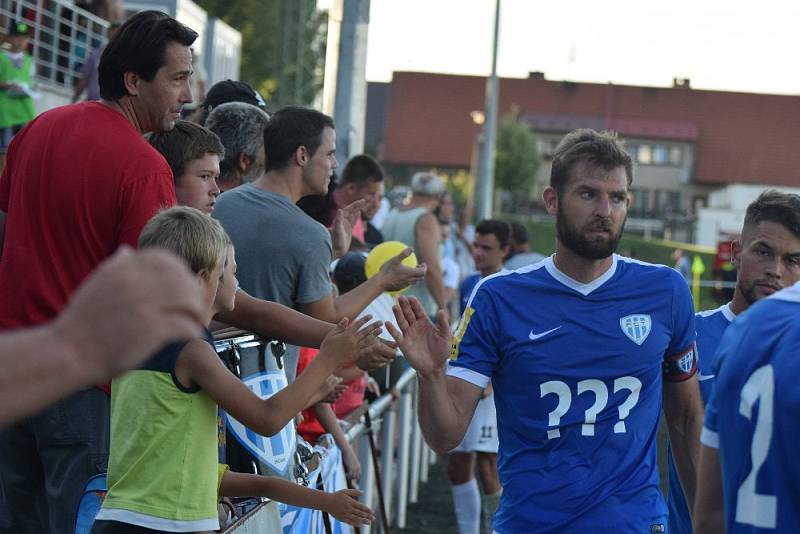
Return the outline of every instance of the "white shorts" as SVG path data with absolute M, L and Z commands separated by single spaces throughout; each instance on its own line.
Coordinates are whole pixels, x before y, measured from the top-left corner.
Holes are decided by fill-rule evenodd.
M 497 431 L 497 425 L 496 412 L 493 393 L 487 397 L 480 400 L 477 406 L 472 419 L 461 444 L 450 452 L 475 452 L 498 453 L 499 443 Z

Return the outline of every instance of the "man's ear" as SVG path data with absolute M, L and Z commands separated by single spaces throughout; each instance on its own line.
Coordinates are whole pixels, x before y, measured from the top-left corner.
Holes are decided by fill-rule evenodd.
M 200 271 L 196 273 L 196 276 L 199 283 L 201 283 L 208 282 L 210 277 L 210 271 L 207 269 L 201 269 Z
M 238 166 L 241 173 L 244 174 L 253 162 L 251 158 L 243 152 L 239 152 L 239 157 Z
M 132 96 L 138 96 L 139 92 L 139 86 L 141 79 L 137 73 L 130 71 L 127 72 L 123 73 L 123 82 L 125 87 L 128 94 Z
M 555 188 L 551 186 L 545 188 L 543 195 L 543 200 L 547 211 L 549 215 L 556 216 L 558 209 L 558 194 Z
M 304 167 L 308 162 L 310 158 L 307 148 L 303 144 L 295 150 L 294 155 L 295 163 L 299 166 Z

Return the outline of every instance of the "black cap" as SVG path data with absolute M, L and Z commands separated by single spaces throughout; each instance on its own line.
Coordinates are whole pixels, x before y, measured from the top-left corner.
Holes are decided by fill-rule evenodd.
M 214 84 L 207 92 L 202 107 L 209 111 L 218 106 L 226 103 L 235 102 L 242 102 L 256 106 L 264 110 L 267 106 L 261 95 L 245 82 L 229 80 L 225 80 Z
M 367 280 L 366 271 L 365 272 L 366 257 L 361 252 L 349 252 L 338 260 L 333 272 L 333 278 L 337 286 L 354 287 L 359 285 Z
M 24 22 L 12 22 L 10 26 L 8 36 L 18 36 L 20 35 L 25 36 L 29 35 L 31 29 L 30 25 Z

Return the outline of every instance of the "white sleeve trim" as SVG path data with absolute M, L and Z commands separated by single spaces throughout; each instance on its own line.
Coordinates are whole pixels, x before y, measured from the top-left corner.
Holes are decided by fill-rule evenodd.
M 450 365 L 448 361 L 448 366 L 446 372 L 447 376 L 452 376 L 468 382 L 482 389 L 486 388 L 490 382 L 490 378 L 480 373 L 463 367 Z
M 707 446 L 715 449 L 719 449 L 719 436 L 717 432 L 711 430 L 706 427 L 703 427 L 700 438 L 701 443 Z

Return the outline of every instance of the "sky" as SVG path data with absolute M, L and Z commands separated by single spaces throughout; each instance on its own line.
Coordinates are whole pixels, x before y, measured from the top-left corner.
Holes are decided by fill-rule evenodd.
M 671 86 L 673 78 L 690 78 L 692 88 L 800 95 L 798 20 L 800 16 L 800 3 L 796 0 L 660 0 L 501 0 L 500 37 L 498 52 L 498 74 L 503 77 L 526 77 L 530 71 L 543 71 L 547 79 L 640 85 Z M 366 76 L 369 81 L 389 81 L 394 70 L 483 75 L 490 73 L 495 0 L 371 0 Z M 318 0 L 319 7 L 326 8 L 333 0 Z

